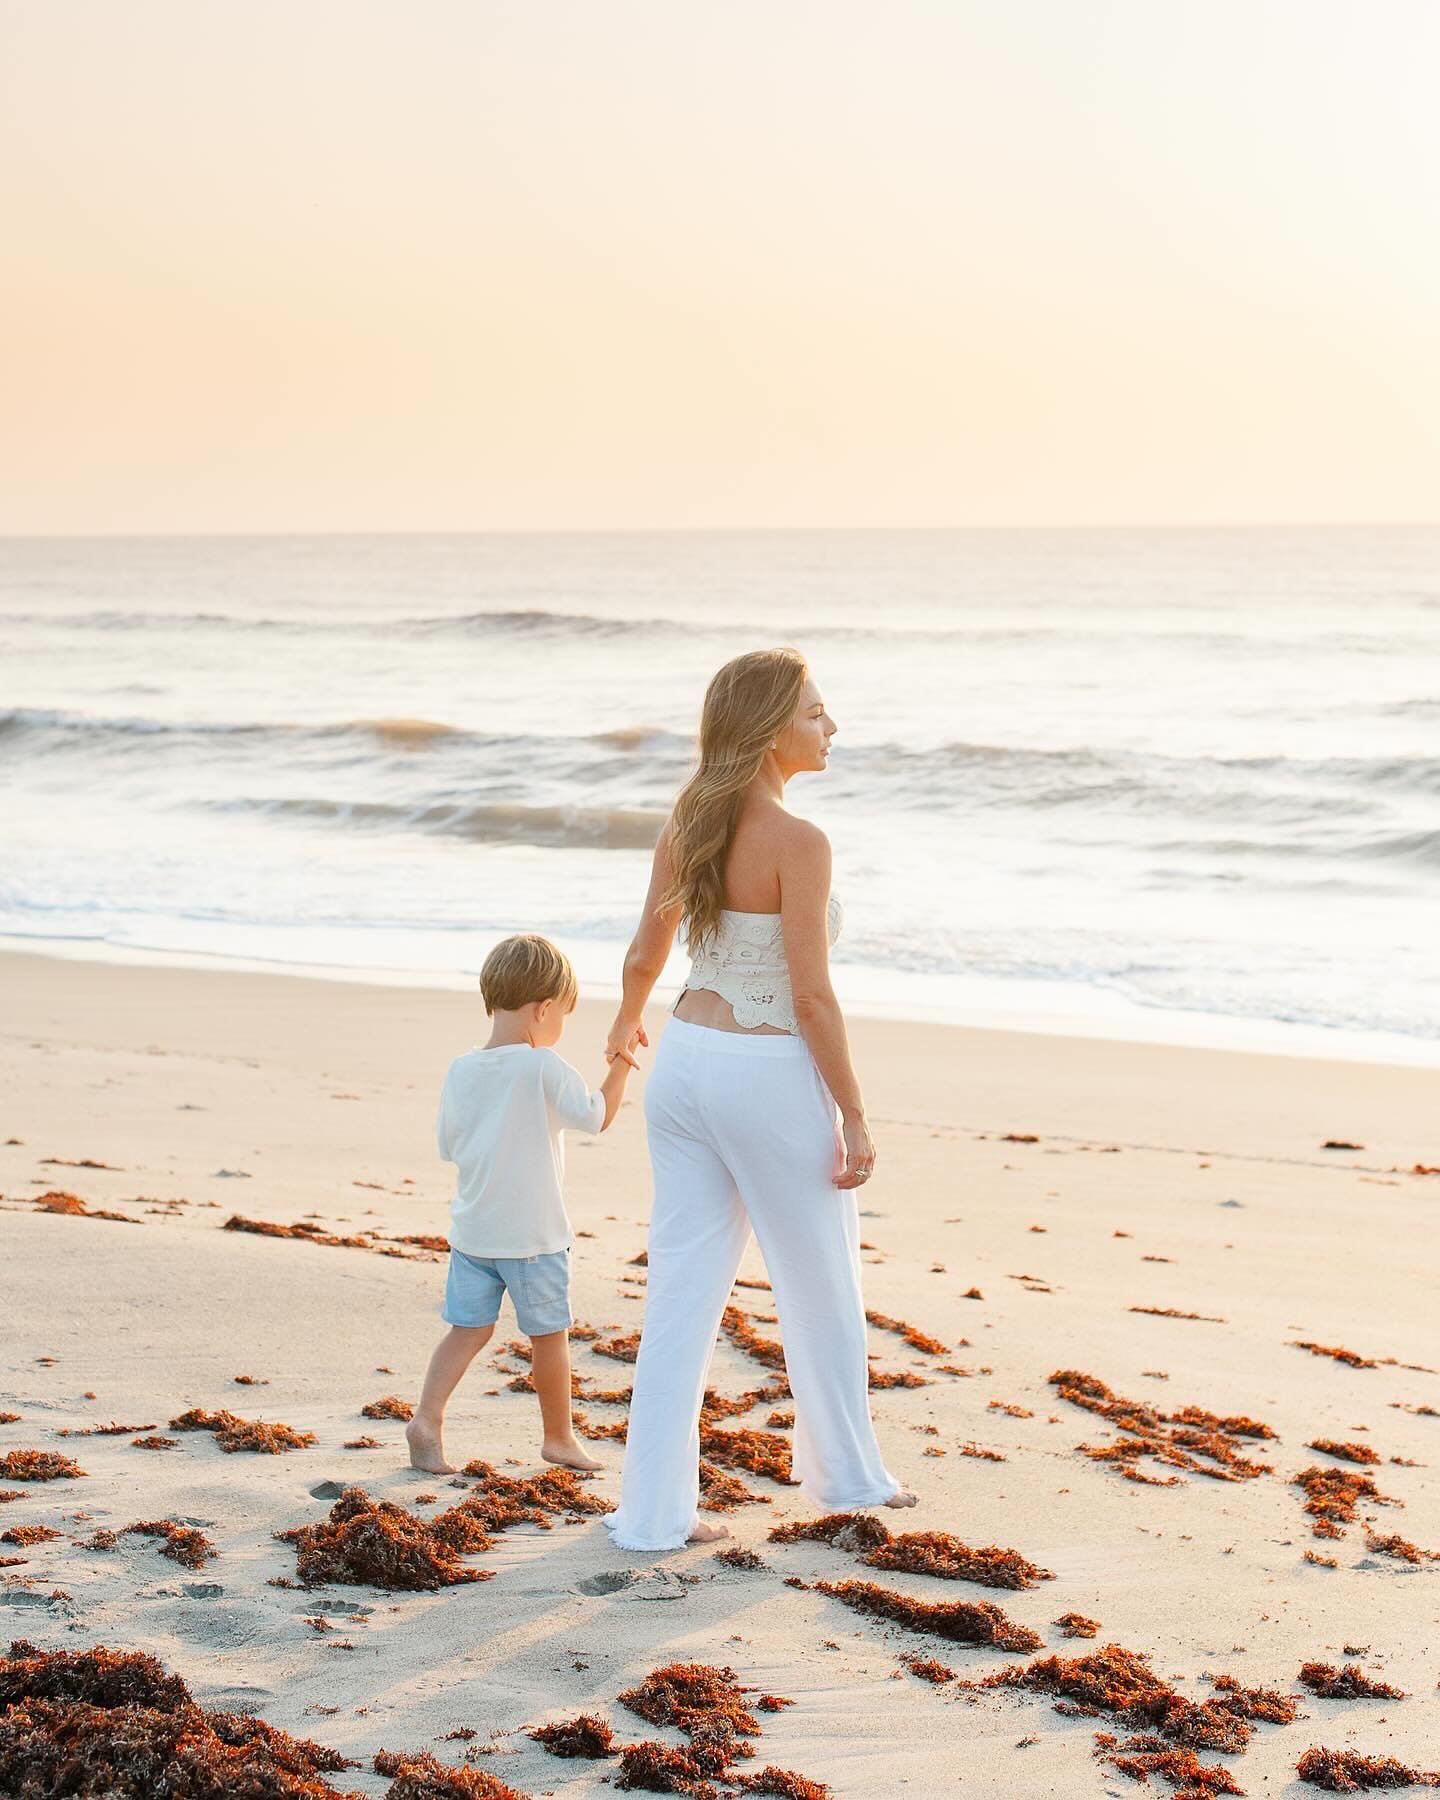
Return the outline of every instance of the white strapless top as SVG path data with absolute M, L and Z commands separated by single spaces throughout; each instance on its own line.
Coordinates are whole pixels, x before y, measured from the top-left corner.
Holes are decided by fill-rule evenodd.
M 696 953 L 683 988 L 701 988 L 716 992 L 731 1004 L 737 1025 L 746 1028 L 768 1025 L 794 1034 L 798 1029 L 779 913 L 753 913 L 722 909 L 718 929 L 706 948 Z M 828 943 L 836 943 L 844 917 L 839 899 L 832 892 L 827 905 Z

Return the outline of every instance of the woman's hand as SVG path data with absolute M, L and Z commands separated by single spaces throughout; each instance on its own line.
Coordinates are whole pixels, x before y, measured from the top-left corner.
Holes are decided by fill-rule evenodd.
M 638 1067 L 633 1054 L 637 1044 L 649 1048 L 649 1040 L 642 1023 L 638 1020 L 631 1020 L 618 1013 L 608 1035 L 604 1053 L 607 1063 L 612 1062 L 618 1056 L 622 1056 L 634 1067 Z
M 843 1120 L 845 1159 L 843 1171 L 835 1177 L 834 1183 L 838 1188 L 847 1189 L 863 1186 L 872 1175 L 876 1160 L 876 1148 L 864 1115 L 854 1115 Z

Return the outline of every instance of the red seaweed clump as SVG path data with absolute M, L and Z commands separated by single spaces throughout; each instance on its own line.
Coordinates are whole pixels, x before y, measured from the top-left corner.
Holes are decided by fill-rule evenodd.
M 941 1685 L 956 1680 L 956 1674 L 953 1669 L 933 1658 L 926 1657 L 916 1653 L 902 1653 L 899 1659 L 901 1665 L 918 1678 L 935 1685 Z
M 25 1796 L 66 1795 L 78 1800 L 101 1800 L 164 1793 L 173 1800 L 210 1800 L 221 1794 L 250 1795 L 256 1800 L 316 1800 L 339 1792 L 316 1776 L 355 1766 L 333 1749 L 279 1731 L 248 1715 L 200 1709 L 183 1682 L 148 1655 L 97 1648 L 88 1651 L 44 1653 L 19 1640 L 0 1664 L 0 1792 Z
M 761 1402 L 770 1402 L 787 1392 L 784 1385 L 772 1382 L 763 1387 L 747 1390 L 735 1397 L 723 1395 L 711 1387 L 705 1387 L 699 1416 L 702 1426 L 717 1423 L 724 1418 L 748 1412 Z
M 1440 1553 L 1422 1549 L 1409 1540 L 1397 1534 L 1384 1535 L 1378 1534 L 1367 1528 L 1366 1539 L 1367 1547 L 1372 1551 L 1417 1565 L 1423 1562 L 1440 1560 Z
M 138 1425 L 113 1423 L 105 1425 L 99 1425 L 83 1428 L 65 1428 L 57 1430 L 55 1436 L 63 1438 L 93 1436 L 127 1435 L 133 1432 L 142 1432 L 153 1431 L 155 1427 L 153 1422 Z
M 1305 1350 L 1313 1355 L 1327 1357 L 1354 1368 L 1372 1368 L 1378 1366 L 1376 1362 L 1341 1346 L 1326 1346 L 1310 1341 L 1293 1340 L 1291 1345 Z
M 164 1435 L 154 1434 L 132 1440 L 132 1447 L 136 1447 L 151 1450 L 165 1450 L 178 1448 L 178 1440 Z
M 390 1752 L 382 1749 L 375 1754 L 372 1765 L 376 1773 L 393 1778 L 384 1800 L 529 1800 L 526 1796 L 489 1772 L 468 1766 L 447 1765 L 427 1752 Z
M 762 1365 L 784 1372 L 786 1368 L 783 1346 L 780 1341 L 766 1338 L 756 1332 L 749 1318 L 737 1307 L 731 1304 L 724 1307 L 720 1328 L 734 1345 Z
M 751 1738 L 760 1732 L 760 1724 L 747 1705 L 732 1668 L 693 1663 L 673 1663 L 653 1670 L 637 1687 L 619 1693 L 619 1702 L 650 1724 L 675 1727 L 691 1741 L 683 1754 L 694 1768 L 672 1765 L 677 1773 L 689 1782 L 713 1776 L 736 1782 L 730 1771 L 732 1763 L 755 1755 Z M 622 1753 L 622 1776 L 627 1772 Z M 628 1785 L 643 1785 L 633 1778 Z M 689 1787 L 673 1791 L 692 1792 Z
M 1299 1714 L 1298 1704 L 1293 1696 L 1262 1687 L 1246 1687 L 1233 1677 L 1222 1675 L 1213 1678 L 1213 1685 L 1224 1697 L 1222 1705 L 1248 1719 L 1279 1724 L 1290 1724 Z
M 11 1450 L 0 1458 L 0 1478 L 30 1482 L 38 1482 L 82 1477 L 87 1473 L 71 1459 L 61 1453 L 32 1449 Z
M 955 1642 L 1021 1652 L 1041 1647 L 1043 1640 L 1028 1627 L 1013 1620 L 992 1602 L 925 1603 L 867 1581 L 848 1580 L 839 1582 L 816 1581 L 813 1587 L 833 1596 L 855 1610 L 892 1621 L 914 1631 L 928 1633 Z
M 515 1523 L 533 1523 L 549 1530 L 556 1514 L 602 1514 L 614 1510 L 614 1504 L 592 1491 L 593 1478 L 566 1467 L 551 1467 L 534 1476 L 519 1478 L 505 1476 L 484 1460 L 478 1458 L 465 1465 L 461 1473 L 479 1483 L 469 1491 L 465 1499 L 433 1522 L 438 1530 L 449 1520 L 463 1517 L 477 1521 L 487 1532 L 498 1532 Z
M 868 1367 L 868 1385 L 871 1390 L 881 1390 L 900 1387 L 911 1388 L 929 1384 L 928 1378 L 912 1371 L 884 1371 Z
M 1201 1703 L 1188 1700 L 1153 1671 L 1146 1656 L 1113 1643 L 1074 1659 L 1050 1654 L 1027 1665 L 1013 1665 L 974 1684 L 983 1688 L 1022 1688 L 1054 1696 L 1057 1711 L 1074 1716 L 1108 1714 L 1133 1731 L 1156 1733 L 1168 1743 L 1229 1753 L 1241 1752 L 1254 1734 L 1253 1718 L 1277 1718 L 1291 1702 L 1266 1690 L 1246 1690 L 1224 1676 L 1215 1683 L 1223 1691 Z
M 1100 1628 L 1100 1622 L 1075 1611 L 1067 1611 L 1051 1622 L 1068 1638 L 1094 1639 Z
M 106 1209 L 91 1207 L 77 1195 L 65 1191 L 53 1190 L 39 1196 L 28 1196 L 24 1197 L 35 1210 L 61 1216 L 83 1217 L 138 1224 L 144 1223 L 133 1216 Z
M 461 1563 L 455 1541 L 457 1530 L 440 1531 L 449 1514 L 429 1524 L 393 1502 L 372 1500 L 362 1487 L 347 1488 L 335 1502 L 326 1521 L 274 1533 L 276 1538 L 296 1546 L 297 1573 L 305 1587 L 334 1583 L 373 1586 L 393 1591 L 434 1591 L 447 1586 L 491 1578 L 495 1571 L 470 1569 Z M 468 1547 L 487 1548 L 489 1539 L 476 1544 L 473 1529 Z
M 225 1409 L 214 1412 L 192 1407 L 169 1421 L 170 1431 L 209 1431 L 215 1434 L 218 1447 L 226 1453 L 245 1452 L 279 1454 L 313 1445 L 319 1440 L 314 1433 L 297 1431 L 285 1424 L 244 1419 Z
M 1306 1447 L 1330 1456 L 1357 1464 L 1373 1466 L 1382 1463 L 1383 1459 L 1373 1448 L 1360 1442 L 1319 1439 L 1309 1443 Z
M 413 1418 L 414 1409 L 411 1403 L 398 1395 L 388 1395 L 364 1405 L 361 1409 L 361 1415 L 369 1419 L 380 1420 L 384 1419 L 408 1421 Z
M 1406 1697 L 1404 1691 L 1366 1675 L 1358 1664 L 1351 1663 L 1339 1668 L 1323 1662 L 1313 1661 L 1302 1665 L 1297 1679 L 1310 1691 L 1320 1698 L 1346 1700 L 1364 1698 L 1398 1699 Z
M 160 1550 L 162 1554 L 192 1569 L 202 1568 L 206 1562 L 219 1555 L 210 1539 L 199 1529 L 184 1526 L 171 1519 L 133 1523 L 123 1528 L 123 1532 L 163 1538 Z
M 1096 1733 L 1095 1754 L 1097 1761 L 1112 1766 L 1132 1780 L 1148 1784 L 1149 1775 L 1157 1774 L 1170 1786 L 1180 1791 L 1179 1800 L 1204 1800 L 1215 1794 L 1242 1795 L 1246 1792 L 1223 1766 L 1202 1763 L 1193 1749 L 1187 1746 L 1175 1746 L 1152 1734 L 1138 1734 L 1119 1741 L 1112 1733 Z
M 940 1340 L 920 1330 L 901 1319 L 888 1316 L 878 1311 L 867 1308 L 865 1316 L 871 1325 L 897 1333 L 908 1344 L 914 1348 L 930 1354 L 949 1354 L 949 1347 Z
M 756 1772 L 728 1777 L 740 1792 L 784 1797 L 784 1800 L 826 1800 L 832 1791 L 828 1786 L 792 1771 L 779 1768 L 773 1765 L 766 1765 Z
M 1347 1750 L 1334 1750 L 1322 1747 L 1311 1747 L 1304 1752 L 1297 1765 L 1297 1772 L 1303 1781 L 1331 1792 L 1347 1793 L 1412 1786 L 1440 1786 L 1440 1773 L 1421 1771 L 1388 1757 L 1373 1757 Z
M 713 1463 L 701 1458 L 699 1465 L 700 1494 L 698 1502 L 699 1509 L 715 1512 L 729 1512 L 742 1505 L 757 1504 L 774 1504 L 770 1496 L 755 1493 L 739 1477 L 726 1472 Z
M 64 1534 L 53 1527 L 43 1524 L 32 1524 L 13 1527 L 0 1534 L 0 1542 L 10 1543 L 20 1547 L 27 1547 L 60 1539 Z
M 795 1485 L 791 1470 L 791 1451 L 787 1441 L 767 1432 L 741 1428 L 728 1429 L 701 1425 L 700 1432 L 701 1455 L 724 1468 L 739 1469 L 766 1476 L 782 1485 Z
M 530 1729 L 527 1735 L 557 1757 L 598 1760 L 615 1754 L 614 1732 L 607 1722 L 595 1715 L 582 1714 L 571 1719 Z
M 619 1771 L 613 1779 L 613 1786 L 625 1790 L 640 1789 L 649 1792 L 680 1794 L 695 1800 L 719 1800 L 720 1791 L 707 1779 L 698 1760 L 688 1750 L 667 1746 L 652 1740 L 642 1740 L 621 1749 Z
M 1217 1415 L 1197 1406 L 1166 1413 L 1146 1404 L 1116 1396 L 1102 1380 L 1077 1370 L 1060 1370 L 1048 1378 L 1065 1400 L 1102 1417 L 1126 1435 L 1114 1444 L 1097 1448 L 1082 1444 L 1078 1449 L 1095 1460 L 1112 1464 L 1128 1479 L 1154 1484 L 1154 1478 L 1142 1474 L 1134 1464 L 1146 1457 L 1212 1478 L 1231 1481 L 1252 1479 L 1271 1472 L 1271 1466 L 1242 1456 L 1238 1440 L 1275 1438 L 1271 1427 L 1245 1416 Z
M 1390 1498 L 1381 1494 L 1370 1476 L 1331 1466 L 1316 1466 L 1305 1469 L 1293 1479 L 1293 1484 L 1302 1488 L 1306 1495 L 1304 1510 L 1312 1517 L 1312 1535 L 1336 1539 L 1344 1535 L 1344 1528 L 1355 1521 L 1359 1502 L 1364 1500 L 1379 1504 L 1393 1504 Z
M 623 1334 L 604 1340 L 597 1340 L 591 1344 L 591 1349 L 597 1354 L 611 1359 L 634 1364 L 638 1356 L 641 1333 L 637 1330 L 628 1334 Z
M 996 1545 L 974 1550 L 949 1533 L 932 1531 L 892 1534 L 881 1521 L 866 1514 L 841 1512 L 772 1528 L 767 1537 L 776 1543 L 803 1540 L 823 1541 L 859 1555 L 865 1564 L 898 1572 L 927 1575 L 942 1579 L 964 1580 L 992 1588 L 1023 1589 L 1053 1577 L 1053 1572 L 1038 1567 L 1016 1551 Z
M 714 1560 L 728 1567 L 748 1571 L 766 1570 L 769 1566 L 755 1551 L 747 1547 L 736 1545 L 714 1551 Z

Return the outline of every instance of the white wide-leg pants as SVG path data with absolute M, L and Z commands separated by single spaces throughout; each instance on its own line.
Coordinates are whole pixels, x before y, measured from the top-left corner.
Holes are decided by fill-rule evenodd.
M 698 1522 L 699 1411 L 719 1324 L 753 1226 L 771 1280 L 794 1405 L 793 1468 L 805 1495 L 827 1511 L 882 1503 L 900 1488 L 882 1461 L 870 1416 L 856 1190 L 833 1185 L 844 1159 L 837 1108 L 802 1037 L 722 1031 L 670 1017 L 664 1030 L 643 1099 L 654 1178 L 645 1318 L 633 1383 L 619 1508 L 603 1520 L 620 1549 L 653 1550 L 682 1547 Z

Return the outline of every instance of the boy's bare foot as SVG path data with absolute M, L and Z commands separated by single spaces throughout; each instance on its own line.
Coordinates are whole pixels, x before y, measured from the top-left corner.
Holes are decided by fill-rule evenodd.
M 567 1440 L 547 1440 L 542 1443 L 541 1458 L 551 1463 L 590 1472 L 601 1470 L 606 1466 L 603 1462 L 595 1459 L 573 1438 Z
M 886 1506 L 893 1508 L 903 1508 L 915 1506 L 918 1502 L 918 1496 L 913 1492 L 902 1488 L 884 1502 Z
M 689 1542 L 709 1542 L 730 1536 L 729 1527 L 721 1523 L 699 1522 L 689 1534 Z
M 406 1424 L 405 1433 L 410 1452 L 411 1467 L 432 1474 L 454 1473 L 456 1468 L 445 1457 L 440 1431 L 429 1426 L 416 1417 Z

